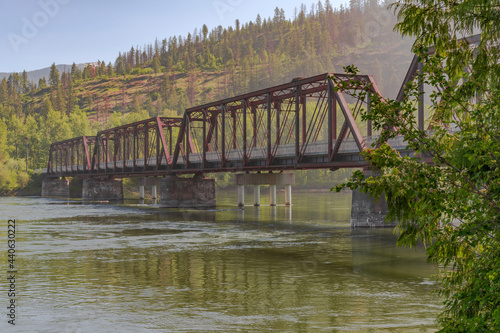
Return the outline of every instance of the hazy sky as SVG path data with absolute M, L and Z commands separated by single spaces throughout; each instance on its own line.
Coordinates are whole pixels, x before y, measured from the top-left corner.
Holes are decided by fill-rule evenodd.
M 196 28 L 200 30 L 203 24 L 207 24 L 209 30 L 219 25 L 226 27 L 233 24 L 237 18 L 242 23 L 255 20 L 258 13 L 263 19 L 274 15 L 274 7 L 284 8 L 287 19 L 294 16 L 294 9 L 304 3 L 309 11 L 312 4 L 316 4 L 318 0 L 186 0 L 182 1 L 152 0 L 0 0 L 0 72 L 21 72 L 25 69 L 29 71 L 50 66 L 53 62 L 60 64 L 82 63 L 101 60 L 114 62 L 119 51 L 128 51 L 132 45 L 142 45 L 175 35 L 185 36 Z M 330 0 L 334 8 L 344 4 L 348 0 Z

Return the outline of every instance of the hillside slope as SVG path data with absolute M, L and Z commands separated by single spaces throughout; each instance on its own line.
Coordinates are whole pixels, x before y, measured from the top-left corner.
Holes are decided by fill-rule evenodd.
M 82 135 L 93 135 L 101 129 L 156 115 L 180 115 L 189 107 L 286 82 L 298 77 L 306 77 L 327 72 L 343 72 L 343 66 L 354 64 L 362 73 L 374 75 L 385 97 L 395 97 L 411 60 L 411 40 L 403 39 L 392 31 L 396 18 L 376 1 L 351 1 L 351 7 L 333 10 L 328 0 L 308 12 L 304 5 L 293 20 L 286 19 L 282 10 L 276 8 L 274 17 L 265 19 L 258 16 L 255 21 L 242 24 L 236 20 L 234 27 L 217 27 L 209 31 L 205 25 L 196 34 L 163 39 L 142 47 L 133 47 L 128 51 L 119 53 L 114 64 L 97 61 L 84 67 L 74 65 L 67 71 L 53 64 L 47 76 L 34 83 L 24 75 L 14 74 L 0 81 L 0 183 L 0 187 L 11 188 L 23 180 L 10 177 L 21 174 L 27 151 L 29 168 L 46 167 L 48 149 L 52 142 Z

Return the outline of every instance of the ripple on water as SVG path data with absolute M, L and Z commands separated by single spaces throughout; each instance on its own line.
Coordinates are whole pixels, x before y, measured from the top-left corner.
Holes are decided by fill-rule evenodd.
M 339 202 L 347 202 L 344 197 L 297 194 L 291 215 L 283 206 L 274 211 L 269 207 L 246 207 L 244 212 L 231 208 L 203 211 L 162 210 L 155 207 L 97 204 L 35 198 L 0 198 L 0 215 L 18 219 L 19 269 L 22 273 L 19 283 L 19 332 L 66 332 L 225 331 L 329 331 L 336 330 L 359 331 L 433 331 L 436 327 L 433 319 L 440 308 L 440 300 L 431 293 L 436 287 L 432 278 L 435 268 L 426 264 L 423 252 L 394 249 L 394 237 L 390 231 L 378 230 L 353 231 L 344 220 L 346 209 Z M 0 331 L 4 331 L 4 323 L 0 321 Z

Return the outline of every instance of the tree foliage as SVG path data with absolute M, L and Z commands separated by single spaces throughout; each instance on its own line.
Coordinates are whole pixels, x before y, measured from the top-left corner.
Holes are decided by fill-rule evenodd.
M 498 2 L 467 0 L 460 1 L 402 0 L 392 5 L 398 15 L 399 21 L 395 28 L 403 34 L 417 37 L 413 48 L 424 64 L 422 72 L 408 86 L 402 101 L 373 98 L 370 114 L 363 114 L 364 119 L 371 119 L 376 129 L 381 130 L 380 148 L 364 150 L 363 155 L 373 166 L 381 171 L 381 176 L 367 178 L 359 171 L 347 183 L 337 186 L 336 191 L 346 187 L 361 189 L 376 196 L 385 195 L 389 208 L 388 218 L 397 220 L 398 244 L 413 245 L 419 240 L 425 242 L 429 260 L 444 267 L 440 274 L 440 293 L 446 300 L 439 318 L 443 332 L 500 332 L 500 90 L 498 77 L 500 60 L 498 47 L 500 40 Z M 429 131 L 418 129 L 416 117 L 420 80 L 433 88 L 428 107 L 430 112 Z M 402 134 L 408 145 L 415 153 L 415 157 L 402 157 L 383 141 Z M 481 40 L 472 46 L 463 38 L 479 31 Z

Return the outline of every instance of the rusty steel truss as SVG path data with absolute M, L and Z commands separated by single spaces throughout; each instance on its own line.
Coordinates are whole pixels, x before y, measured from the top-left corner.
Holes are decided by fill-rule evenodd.
M 47 174 L 54 177 L 81 176 L 120 178 L 139 176 L 160 176 L 168 174 L 184 174 L 241 171 L 273 171 L 324 168 L 333 169 L 344 167 L 361 167 L 368 164 L 358 154 L 374 140 L 371 123 L 361 121 L 358 116 L 362 108 L 369 108 L 370 96 L 381 94 L 372 75 L 326 74 L 306 78 L 298 78 L 288 83 L 250 93 L 187 109 L 181 118 L 157 117 L 99 132 L 96 137 L 82 137 L 51 144 Z M 341 87 L 338 82 L 348 82 L 353 80 L 357 83 Z M 363 98 L 359 97 L 360 88 L 366 93 Z

